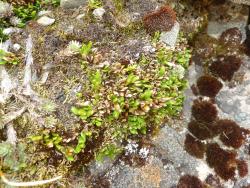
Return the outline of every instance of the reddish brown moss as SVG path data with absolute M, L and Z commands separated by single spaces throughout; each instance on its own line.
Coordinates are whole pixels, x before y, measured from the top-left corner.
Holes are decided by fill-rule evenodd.
M 218 144 L 214 143 L 213 144 L 209 144 L 206 151 L 207 161 L 210 167 L 214 168 L 216 173 L 222 178 L 226 180 L 231 179 L 234 177 L 237 164 L 236 157 L 237 154 L 230 151 L 221 149 Z
M 197 96 L 199 94 L 198 89 L 194 84 L 191 86 L 191 89 L 194 95 Z
M 240 127 L 237 123 L 231 120 L 225 119 L 224 120 L 220 120 L 217 122 L 217 126 L 221 127 L 222 132 L 220 136 L 220 140 L 227 146 L 230 146 L 234 148 L 239 148 L 245 142 L 247 134 L 249 134 L 249 131 L 245 129 Z
M 242 61 L 238 58 L 234 56 L 219 56 L 217 60 L 210 65 L 209 69 L 214 75 L 219 77 L 223 80 L 226 81 L 230 81 L 233 77 L 235 72 L 238 71 L 242 63 Z
M 248 165 L 246 161 L 242 160 L 238 160 L 237 162 L 237 166 L 239 173 L 240 177 L 245 177 L 248 173 Z
M 202 158 L 204 157 L 205 149 L 206 149 L 205 144 L 204 144 L 200 141 L 194 138 L 192 135 L 188 134 L 186 135 L 185 144 L 185 150 L 191 155 L 197 158 Z
M 176 19 L 176 14 L 174 10 L 170 7 L 169 6 L 165 6 L 156 11 L 145 15 L 144 20 L 143 18 L 144 25 L 148 33 L 153 34 L 158 31 L 162 32 L 163 31 L 169 31 L 174 26 Z
M 242 34 L 240 30 L 236 27 L 232 28 L 231 28 L 223 32 L 220 37 L 220 42 L 222 42 L 224 44 L 228 45 L 232 46 L 231 45 L 235 46 L 240 45 L 240 44 L 242 40 Z
M 212 122 L 216 120 L 218 113 L 218 112 L 215 105 L 209 101 L 203 101 L 199 99 L 196 99 L 193 103 L 192 109 L 191 109 L 193 117 L 198 121 L 205 122 Z
M 182 176 L 179 180 L 177 187 L 178 188 L 202 188 L 204 187 L 200 179 L 194 176 L 189 175 L 186 175 Z
M 217 42 L 217 40 L 213 38 L 208 35 L 206 35 L 202 33 L 196 35 L 194 39 L 194 44 L 192 44 L 194 47 L 194 52 L 193 52 L 195 57 L 194 58 L 195 60 L 199 60 L 199 59 L 203 60 L 208 58 L 211 57 L 214 52 L 214 46 Z
M 209 138 L 213 138 L 216 134 L 214 134 L 213 129 L 214 126 L 216 126 L 212 123 L 208 123 L 195 121 L 191 121 L 188 125 L 188 130 L 197 138 L 201 140 L 204 140 Z
M 223 86 L 221 82 L 214 77 L 207 75 L 203 76 L 201 76 L 197 81 L 197 86 L 199 90 L 199 93 L 204 96 L 211 97 L 215 97 L 221 89 Z

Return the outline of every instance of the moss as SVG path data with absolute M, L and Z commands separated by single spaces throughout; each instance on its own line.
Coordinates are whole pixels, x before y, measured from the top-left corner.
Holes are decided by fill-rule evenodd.
M 177 187 L 178 188 L 204 188 L 204 186 L 199 178 L 198 178 L 194 176 L 189 175 L 185 175 L 183 176 L 179 179 L 179 181 Z
M 144 18 L 143 19 L 144 25 L 148 33 L 150 33 L 152 36 L 155 32 L 159 31 L 161 32 L 164 31 L 168 31 L 174 26 L 176 19 L 176 14 L 172 8 L 168 6 L 163 6 L 165 7 L 162 7 L 158 10 L 154 12 L 146 14 Z
M 246 138 L 246 135 L 249 134 L 249 131 L 240 127 L 237 123 L 231 120 L 225 119 L 224 120 L 220 120 L 217 122 L 217 126 L 219 126 L 223 131 L 224 132 L 220 135 L 220 139 L 226 146 L 230 146 L 237 149 L 238 148 L 243 144 Z
M 248 165 L 246 161 L 242 160 L 238 160 L 237 162 L 237 166 L 239 173 L 240 177 L 245 177 L 248 173 Z
M 197 138 L 201 140 L 204 140 L 210 138 L 212 138 L 217 135 L 215 134 L 214 134 L 213 130 L 214 124 L 212 123 L 208 123 L 195 121 L 191 121 L 188 125 L 188 130 Z
M 220 77 L 222 80 L 227 81 L 231 81 L 231 80 L 233 77 L 235 72 L 238 71 L 242 63 L 242 62 L 240 59 L 240 58 L 233 56 L 227 56 L 221 55 L 219 56 L 218 56 L 216 61 L 215 61 L 210 65 L 209 70 L 216 76 Z
M 194 84 L 191 86 L 191 89 L 194 95 L 197 96 L 199 93 L 197 86 Z
M 214 53 L 215 49 L 214 48 L 217 43 L 217 40 L 213 38 L 208 35 L 206 35 L 202 33 L 199 34 L 197 34 L 193 40 L 194 40 L 193 45 L 191 41 L 191 43 L 194 47 L 194 56 L 198 57 L 199 58 L 203 59 L 211 57 Z
M 217 117 L 218 112 L 215 105 L 211 102 L 210 101 L 206 101 L 198 99 L 196 99 L 193 103 L 192 110 L 191 108 L 192 114 L 192 116 L 198 121 L 205 122 L 209 123 L 215 121 Z
M 232 28 L 231 28 L 225 31 L 221 34 L 220 39 L 219 39 L 221 43 L 226 44 L 224 45 L 235 46 L 240 45 L 242 39 L 242 35 L 240 30 L 236 27 Z
M 207 75 L 203 76 L 201 76 L 197 81 L 197 86 L 201 95 L 209 97 L 213 97 L 212 98 L 216 96 L 223 86 L 221 82 L 219 81 L 214 77 Z
M 224 150 L 220 148 L 220 147 L 217 143 L 213 143 L 208 145 L 206 153 L 207 158 L 206 160 L 210 167 L 214 168 L 216 173 L 222 178 L 226 180 L 232 179 L 235 175 L 235 172 L 237 163 L 236 158 L 237 154 L 233 152 L 228 150 Z
M 188 134 L 186 135 L 185 144 L 185 150 L 191 155 L 197 158 L 202 158 L 204 157 L 205 149 L 205 144 L 204 144 L 200 141 L 194 138 L 192 135 Z

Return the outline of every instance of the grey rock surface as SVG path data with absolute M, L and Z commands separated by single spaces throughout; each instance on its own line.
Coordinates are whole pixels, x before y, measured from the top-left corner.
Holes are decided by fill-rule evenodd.
M 43 16 L 37 20 L 37 23 L 43 26 L 47 26 L 52 25 L 55 21 L 55 19 L 45 16 Z
M 61 0 L 60 2 L 60 6 L 63 8 L 67 9 L 78 8 L 80 6 L 86 5 L 87 4 L 87 0 Z
M 98 8 L 93 11 L 93 16 L 94 14 L 95 18 L 99 19 L 103 19 L 102 18 L 105 13 L 106 12 L 104 8 L 100 7 L 102 8 Z
M 177 38 L 180 30 L 180 26 L 178 22 L 177 21 L 170 31 L 166 32 L 162 32 L 160 37 L 160 41 L 164 42 L 166 44 L 171 47 L 174 47 L 176 43 Z

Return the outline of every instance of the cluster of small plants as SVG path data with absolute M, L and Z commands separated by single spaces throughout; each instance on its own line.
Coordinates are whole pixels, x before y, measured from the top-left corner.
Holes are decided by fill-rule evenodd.
M 57 133 L 45 133 L 41 135 L 33 136 L 30 137 L 30 139 L 34 142 L 39 142 L 43 145 L 49 148 L 54 148 L 64 154 L 64 155 L 68 161 L 73 161 L 75 156 L 76 155 L 82 151 L 86 146 L 86 144 L 87 138 L 91 136 L 91 132 L 87 131 L 82 131 L 78 137 L 77 140 L 77 144 L 74 146 L 65 145 L 65 142 L 64 142 L 62 137 Z
M 11 143 L 7 142 L 1 142 L 0 145 L 0 161 L 1 159 L 0 167 L 0 171 L 6 171 L 4 172 L 13 171 L 18 171 L 26 167 L 26 160 L 27 156 L 26 156 L 24 151 L 25 149 L 25 145 L 20 143 L 16 146 Z
M 14 26 L 21 27 L 21 28 L 25 26 L 27 21 L 31 20 L 36 18 L 37 14 L 42 8 L 50 5 L 54 6 L 58 6 L 60 4 L 60 0 L 46 0 L 26 1 L 17 1 L 13 0 L 13 1 L 10 0 L 6 2 L 8 2 L 11 3 L 12 7 L 13 15 L 9 16 L 10 17 L 1 18 L 0 21 L 0 41 L 4 41 L 8 39 L 8 36 L 5 34 L 3 32 L 4 29 L 9 27 Z M 15 18 L 15 21 L 12 21 L 14 20 Z
M 5 51 L 6 50 L 0 49 L 0 65 L 8 64 L 12 64 L 15 65 L 19 63 L 17 62 L 19 62 L 17 58 L 13 53 Z
M 91 41 L 83 43 L 75 41 L 70 42 L 67 48 L 71 55 L 79 57 L 80 61 L 79 65 L 82 69 L 83 73 L 86 77 L 82 84 L 82 90 L 76 94 L 77 100 L 71 109 L 72 114 L 79 118 L 79 123 L 82 127 L 84 131 L 91 133 L 86 138 L 86 145 L 103 133 L 102 145 L 98 148 L 92 148 L 95 152 L 95 158 L 100 162 L 106 155 L 112 158 L 121 152 L 120 141 L 129 137 L 148 134 L 150 130 L 156 129 L 173 116 L 178 116 L 182 109 L 184 98 L 183 92 L 187 85 L 187 83 L 184 77 L 185 70 L 188 66 L 191 55 L 191 51 L 185 47 L 186 41 L 181 37 L 177 46 L 178 50 L 168 49 L 162 45 L 157 45 L 159 46 L 155 54 L 149 55 L 142 54 L 138 61 L 120 59 L 110 64 L 105 64 L 101 62 L 95 62 L 95 54 L 93 50 L 94 45 Z M 78 153 L 75 152 L 75 145 L 69 148 L 60 135 L 47 135 L 38 135 L 38 139 L 34 139 L 48 147 L 51 147 L 64 154 L 69 161 L 77 160 Z M 79 152 L 84 153 L 85 147 L 81 147 Z
M 197 158 L 204 158 L 206 155 L 206 160 L 209 166 L 214 169 L 217 174 L 222 178 L 226 180 L 233 179 L 236 174 L 236 170 L 238 170 L 240 176 L 243 177 L 247 175 L 248 171 L 246 162 L 240 159 L 237 159 L 237 153 L 236 149 L 240 148 L 245 142 L 250 131 L 240 127 L 237 123 L 232 120 L 219 118 L 217 109 L 214 103 L 214 99 L 223 86 L 222 82 L 218 80 L 220 79 L 223 81 L 231 81 L 235 73 L 240 67 L 242 63 L 239 57 L 231 55 L 220 56 L 208 66 L 208 73 L 197 80 L 197 86 L 195 94 L 207 97 L 210 99 L 207 99 L 200 97 L 193 102 L 192 110 L 192 118 L 188 126 L 189 133 L 186 135 L 185 146 L 186 151 L 191 155 Z M 226 45 L 230 44 L 235 45 L 238 41 L 237 37 L 239 34 L 235 29 L 229 29 L 229 31 L 225 31 L 222 35 L 221 41 L 224 41 Z M 222 149 L 220 145 L 212 138 L 218 137 L 225 146 L 233 149 Z M 201 51 L 201 57 L 207 58 L 210 56 Z M 205 51 L 211 53 L 212 49 Z M 236 34 L 237 36 L 231 36 L 232 34 Z M 228 35 L 232 38 L 228 37 Z

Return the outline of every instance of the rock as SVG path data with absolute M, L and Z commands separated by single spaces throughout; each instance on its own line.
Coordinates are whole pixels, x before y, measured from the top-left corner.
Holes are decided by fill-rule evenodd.
M 6 2 L 4 2 L 0 1 L 0 18 L 2 18 L 9 17 L 12 13 L 12 6 Z
M 55 19 L 47 17 L 48 16 L 44 16 L 40 18 L 37 20 L 37 23 L 43 26 L 47 26 L 52 25 L 55 21 Z
M 17 33 L 21 32 L 21 29 L 20 28 L 10 27 L 11 28 L 7 28 L 3 30 L 3 34 L 7 35 L 11 35 L 13 33 Z
M 174 47 L 175 46 L 178 35 L 180 28 L 180 26 L 178 22 L 177 21 L 170 31 L 166 32 L 162 32 L 160 37 L 160 41 L 163 42 L 171 47 Z
M 19 51 L 21 47 L 20 44 L 15 43 L 13 46 L 13 48 L 15 51 Z
M 100 7 L 102 8 L 98 8 L 93 11 L 93 13 L 94 17 L 98 19 L 102 19 L 103 16 L 105 12 L 106 12 L 104 8 Z
M 48 10 L 43 10 L 38 13 L 38 17 L 39 17 L 50 14 L 52 12 Z
M 61 0 L 60 5 L 61 7 L 67 9 L 78 8 L 80 6 L 86 5 L 88 1 L 86 0 Z
M 81 20 L 85 15 L 86 14 L 79 14 L 76 18 L 77 20 Z
M 248 19 L 248 14 L 249 10 L 246 6 L 238 5 L 229 2 L 222 6 L 213 7 L 211 14 L 212 15 L 210 21 L 208 22 L 207 33 L 210 36 L 218 39 L 223 32 L 231 28 L 237 28 L 241 31 L 242 35 L 242 43 L 246 38 L 246 36 L 245 29 L 247 25 Z M 232 19 L 228 20 L 227 17 L 232 17 Z M 220 19 L 224 17 L 226 18 L 224 19 Z

